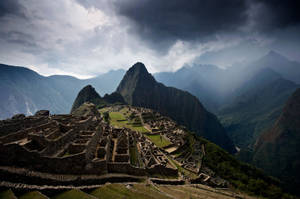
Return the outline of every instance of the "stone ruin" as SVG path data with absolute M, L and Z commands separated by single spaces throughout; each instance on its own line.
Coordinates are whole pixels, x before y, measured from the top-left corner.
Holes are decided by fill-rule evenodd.
M 177 125 L 174 121 L 167 117 L 162 116 L 158 113 L 146 108 L 138 108 L 138 111 L 141 112 L 141 117 L 146 127 L 150 130 L 150 134 L 158 134 L 162 136 L 167 140 L 171 142 L 171 144 L 164 147 L 164 151 L 169 154 L 177 161 L 179 165 L 188 170 L 198 175 L 201 169 L 202 159 L 204 154 L 204 150 L 203 146 L 199 141 L 195 140 L 195 143 L 189 143 L 189 140 L 185 139 L 189 136 L 186 129 L 184 127 Z M 173 155 L 180 151 L 184 152 L 178 156 Z M 193 150 L 185 150 L 185 149 L 192 146 Z
M 9 180 L 19 172 L 25 172 L 24 176 L 37 175 L 55 176 L 59 180 L 72 178 L 74 181 L 68 183 L 76 183 L 78 178 L 83 180 L 83 175 L 91 176 L 96 180 L 98 176 L 111 178 L 110 173 L 120 177 L 124 174 L 137 177 L 142 176 L 158 177 L 165 176 L 180 176 L 182 180 L 187 180 L 191 182 L 217 186 L 224 185 L 223 181 L 214 177 L 216 175 L 206 172 L 207 168 L 202 165 L 202 161 L 205 154 L 204 144 L 195 139 L 188 139 L 191 134 L 183 127 L 178 125 L 171 119 L 149 109 L 126 106 L 111 106 L 109 111 L 119 111 L 124 107 L 128 108 L 127 116 L 133 114 L 140 119 L 142 125 L 150 131 L 146 133 L 140 133 L 127 128 L 116 128 L 106 123 L 99 112 L 93 104 L 87 103 L 71 114 L 59 115 L 50 115 L 49 111 L 43 110 L 32 116 L 26 116 L 22 114 L 16 115 L 10 119 L 0 121 L 0 175 Z M 171 143 L 169 145 L 159 148 L 148 137 L 148 135 L 158 134 Z M 177 170 L 176 164 L 198 176 L 194 181 Z M 31 183 L 31 178 L 23 178 Z
M 33 116 L 16 115 L 11 119 L 0 121 L 0 159 L 0 166 L 4 167 L 25 168 L 31 171 L 34 171 L 57 174 L 67 174 L 78 175 L 87 174 L 100 175 L 110 173 L 120 173 L 141 176 L 162 175 L 177 176 L 177 168 L 172 165 L 162 150 L 158 148 L 142 134 L 126 128 L 114 128 L 106 124 L 102 119 L 98 111 L 89 111 L 83 114 L 50 115 L 48 111 L 39 111 Z M 91 104 L 87 104 L 87 110 L 92 108 L 95 109 Z

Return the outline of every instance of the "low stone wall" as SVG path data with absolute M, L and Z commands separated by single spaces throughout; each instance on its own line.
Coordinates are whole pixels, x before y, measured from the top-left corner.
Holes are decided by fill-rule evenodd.
M 88 143 L 87 148 L 87 150 L 85 158 L 87 162 L 89 162 L 93 159 L 95 158 L 95 154 L 98 143 L 100 140 L 101 135 L 102 131 L 102 128 L 100 127 L 98 127 L 95 133 Z
M 127 154 L 116 154 L 115 157 L 115 162 L 129 162 L 129 155 Z
M 68 131 L 68 132 L 64 134 L 60 137 L 55 140 L 50 140 L 46 139 L 48 143 L 46 148 L 43 152 L 42 154 L 48 156 L 48 155 L 52 155 L 56 153 L 58 151 L 62 149 L 66 144 L 67 143 L 71 143 L 78 135 L 78 133 L 79 132 L 72 129 Z
M 28 134 L 26 131 L 18 131 L 20 132 L 12 133 L 11 134 L 1 137 L 0 138 L 0 142 L 4 143 L 8 143 L 13 142 L 26 138 Z
M 44 172 L 62 174 L 96 174 L 103 173 L 103 170 L 106 170 L 106 164 L 98 162 L 94 164 L 98 167 L 93 167 L 87 170 L 85 167 L 86 166 L 85 157 L 85 150 L 81 153 L 68 156 L 64 157 L 56 157 L 52 158 L 48 157 L 44 157 L 39 154 L 35 152 L 31 152 L 16 144 L 12 144 L 8 146 L 4 146 L 0 144 L 0 164 L 10 166 L 18 166 L 27 168 L 33 170 Z
M 166 179 L 159 179 L 154 178 L 150 179 L 153 183 L 158 184 L 174 185 L 181 185 L 185 184 L 185 181 L 183 180 L 174 180 L 168 179 L 170 180 Z
M 174 168 L 168 167 L 166 167 L 160 164 L 156 164 L 158 165 L 154 165 L 153 167 L 145 169 L 147 170 L 147 173 L 151 174 L 149 175 L 159 174 L 169 176 L 177 176 L 178 174 L 178 170 Z
M 71 154 L 77 154 L 83 152 L 86 148 L 86 146 L 84 145 L 74 144 L 70 144 L 67 149 L 67 152 Z
M 18 131 L 26 128 L 30 128 L 33 124 L 35 125 L 39 125 L 44 124 L 48 122 L 47 118 L 43 117 L 36 117 L 30 116 L 32 117 L 27 117 L 24 119 L 18 119 L 16 120 L 12 119 L 4 120 L 0 121 L 0 133 L 1 135 L 5 135 L 9 134 L 13 132 L 17 132 Z
M 146 169 L 144 168 L 140 168 L 134 167 L 128 163 L 113 163 L 111 162 L 107 164 L 108 172 L 113 173 L 121 173 L 133 175 L 140 176 L 146 176 L 147 174 Z

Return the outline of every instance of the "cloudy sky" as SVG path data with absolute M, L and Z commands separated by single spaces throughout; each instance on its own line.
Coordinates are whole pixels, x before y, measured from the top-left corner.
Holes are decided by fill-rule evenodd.
M 112 69 L 128 68 L 137 61 L 144 62 L 150 72 L 173 71 L 181 67 L 185 64 L 198 63 L 210 63 L 225 67 L 235 63 L 253 60 L 265 54 L 270 50 L 274 50 L 286 56 L 292 60 L 300 61 L 300 5 L 299 0 L 168 0 L 30 0 L 0 0 L 0 63 L 25 66 L 30 68 L 44 75 L 61 74 L 74 75 L 81 78 L 91 77 L 108 71 Z

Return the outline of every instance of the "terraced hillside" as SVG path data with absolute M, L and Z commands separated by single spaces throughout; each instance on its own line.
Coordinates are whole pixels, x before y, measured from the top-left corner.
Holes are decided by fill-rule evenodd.
M 252 197 L 245 194 L 230 191 L 226 190 L 215 189 L 204 185 L 161 185 L 145 183 L 129 183 L 125 184 L 121 183 L 114 184 L 108 184 L 102 185 L 97 188 L 86 190 L 73 189 L 67 190 L 62 190 L 51 192 L 43 190 L 37 191 L 30 191 L 26 193 L 14 192 L 10 190 L 0 192 L 0 199 L 49 199 L 47 198 L 56 199 L 124 199 L 122 198 L 131 199 L 154 199 L 158 198 L 163 199 L 188 199 L 192 198 L 197 199 L 213 199 L 217 198 L 228 199 L 238 198 L 238 197 L 246 199 L 253 199 L 256 197 Z

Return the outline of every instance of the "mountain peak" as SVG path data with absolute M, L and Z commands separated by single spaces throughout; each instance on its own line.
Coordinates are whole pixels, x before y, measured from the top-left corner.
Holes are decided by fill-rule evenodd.
M 270 50 L 263 58 L 263 59 L 278 60 L 276 61 L 281 60 L 288 61 L 288 59 L 284 56 L 277 52 L 272 50 Z
M 132 99 L 132 97 L 131 97 L 133 93 L 137 88 L 140 89 L 146 90 L 152 88 L 155 84 L 156 82 L 154 78 L 147 70 L 144 64 L 140 62 L 138 62 L 132 66 L 126 73 L 119 85 L 117 89 L 117 92 L 121 94 L 124 97 L 125 101 L 131 103 Z
M 267 55 L 272 56 L 281 56 L 279 53 L 273 50 L 270 50 Z
M 144 74 L 149 74 L 149 73 L 146 68 L 144 64 L 140 62 L 138 62 L 134 64 L 128 71 L 129 72 L 139 73 Z

